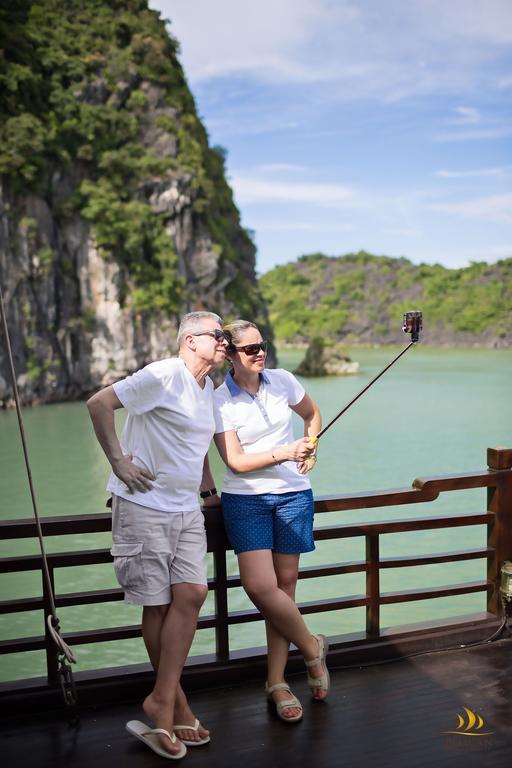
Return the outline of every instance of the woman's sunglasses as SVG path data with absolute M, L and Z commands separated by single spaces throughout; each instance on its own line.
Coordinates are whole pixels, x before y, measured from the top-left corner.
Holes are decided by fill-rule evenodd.
M 256 343 L 250 344 L 243 346 L 233 348 L 237 351 L 243 351 L 245 355 L 251 356 L 256 355 L 260 350 L 265 353 L 267 349 L 267 341 L 263 341 L 260 343 Z
M 225 332 L 219 329 L 214 330 L 207 330 L 199 332 L 193 333 L 190 335 L 195 336 L 208 335 L 212 337 L 217 341 L 228 341 Z

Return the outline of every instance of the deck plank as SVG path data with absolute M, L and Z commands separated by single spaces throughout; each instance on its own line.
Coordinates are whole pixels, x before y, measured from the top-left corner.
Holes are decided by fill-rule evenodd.
M 190 697 L 197 715 L 213 731 L 210 745 L 189 750 L 181 765 L 216 768 L 284 768 L 313 766 L 317 768 L 359 767 L 470 768 L 508 768 L 512 760 L 512 639 L 505 639 L 489 645 L 415 657 L 403 661 L 363 668 L 333 670 L 332 691 L 327 704 L 311 701 L 304 676 L 290 676 L 294 691 L 304 703 L 305 716 L 301 723 L 293 725 L 282 724 L 267 706 L 260 680 L 227 688 L 194 692 Z M 6 718 L 2 724 L 2 763 L 5 768 L 80 768 L 151 768 L 167 764 L 124 731 L 125 721 L 134 718 L 143 719 L 138 701 L 115 705 L 83 708 L 78 727 L 71 727 L 61 713 L 42 713 L 25 721 Z M 464 714 L 463 706 L 477 713 L 485 720 L 481 731 L 493 731 L 489 736 L 472 736 L 445 733 L 456 728 L 458 713 Z

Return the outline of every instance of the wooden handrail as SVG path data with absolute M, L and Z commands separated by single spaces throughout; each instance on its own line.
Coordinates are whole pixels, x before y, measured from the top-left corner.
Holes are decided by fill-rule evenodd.
M 364 606 L 366 613 L 366 640 L 377 639 L 381 636 L 380 607 L 385 605 L 486 591 L 488 613 L 497 615 L 500 610 L 497 587 L 500 569 L 504 559 L 512 559 L 512 449 L 488 449 L 489 470 L 415 479 L 411 487 L 334 496 L 323 496 L 315 498 L 315 514 L 320 515 L 330 512 L 430 502 L 444 492 L 486 487 L 488 495 L 487 511 L 469 511 L 463 514 L 426 516 L 403 519 L 319 526 L 314 532 L 317 541 L 363 537 L 365 541 L 366 553 L 363 560 L 301 568 L 298 578 L 305 579 L 359 572 L 365 574 L 367 593 L 301 603 L 298 608 L 306 614 Z M 229 644 L 229 627 L 262 619 L 257 610 L 228 612 L 228 590 L 242 586 L 238 576 L 228 576 L 226 556 L 229 546 L 223 526 L 220 507 L 205 511 L 209 553 L 213 553 L 214 577 L 208 582 L 215 596 L 215 615 L 199 617 L 199 629 L 216 629 L 216 663 L 224 666 L 234 657 Z M 487 541 L 485 546 L 463 550 L 381 558 L 380 553 L 380 535 L 392 533 L 441 529 L 475 525 L 487 525 Z M 469 583 L 419 588 L 395 592 L 380 592 L 380 573 L 382 569 L 411 567 L 468 560 L 477 558 L 487 559 L 487 580 Z M 112 525 L 110 512 L 95 515 L 41 518 L 43 533 L 48 536 L 108 532 Z M 52 581 L 57 568 L 106 563 L 112 559 L 107 548 L 53 553 L 47 556 Z M 141 633 L 138 625 L 72 632 L 64 635 L 69 644 L 93 643 L 138 637 Z M 51 644 L 46 636 L 11 639 L 0 642 L 0 654 L 42 649 L 47 651 L 49 681 L 55 681 Z M 117 601 L 123 598 L 122 589 L 109 589 L 56 595 L 57 607 Z M 0 573 L 11 573 L 41 569 L 41 555 L 23 555 L 0 558 Z M 28 520 L 0 520 L 0 539 L 32 538 L 36 531 L 35 522 Z M 0 612 L 7 613 L 47 609 L 47 595 L 0 601 Z
M 502 469 L 482 472 L 462 473 L 436 477 L 414 479 L 412 487 L 345 494 L 341 496 L 321 495 L 315 497 L 315 514 L 334 511 L 344 511 L 427 502 L 435 500 L 441 492 L 481 487 L 494 488 L 500 486 L 501 478 L 510 476 L 510 469 Z M 61 516 L 41 517 L 41 523 L 44 536 L 66 535 L 78 533 L 90 533 L 107 532 L 111 530 L 111 513 L 99 513 L 87 515 L 65 517 Z M 36 527 L 32 518 L 0 520 L 0 539 L 33 538 L 36 533 Z M 217 512 L 216 508 L 208 508 L 205 519 Z

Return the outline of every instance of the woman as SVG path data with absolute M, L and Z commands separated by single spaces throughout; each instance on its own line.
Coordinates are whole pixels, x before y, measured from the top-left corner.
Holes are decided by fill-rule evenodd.
M 224 327 L 228 342 L 227 356 L 233 366 L 224 383 L 214 394 L 216 425 L 215 443 L 227 467 L 221 499 L 227 534 L 238 557 L 241 580 L 246 592 L 265 618 L 268 649 L 267 695 L 275 704 L 277 713 L 284 722 L 298 722 L 302 717 L 302 706 L 283 679 L 290 642 L 294 643 L 303 654 L 308 671 L 308 683 L 316 700 L 325 699 L 329 688 L 329 676 L 325 662 L 328 645 L 325 636 L 310 634 L 295 603 L 295 595 L 300 553 L 313 550 L 313 497 L 309 480 L 305 475 L 316 461 L 315 446 L 310 439 L 321 430 L 320 410 L 291 373 L 281 369 L 265 371 L 266 345 L 257 327 L 251 322 L 239 320 Z M 293 441 L 292 410 L 304 420 L 304 437 Z

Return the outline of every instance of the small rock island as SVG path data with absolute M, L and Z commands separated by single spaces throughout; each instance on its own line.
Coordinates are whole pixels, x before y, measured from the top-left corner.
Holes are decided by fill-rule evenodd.
M 312 339 L 306 351 L 305 357 L 294 372 L 299 375 L 308 377 L 312 377 L 332 375 L 347 375 L 359 373 L 360 368 L 359 363 L 353 362 L 346 352 L 342 344 L 333 342 L 330 340 L 317 337 Z

